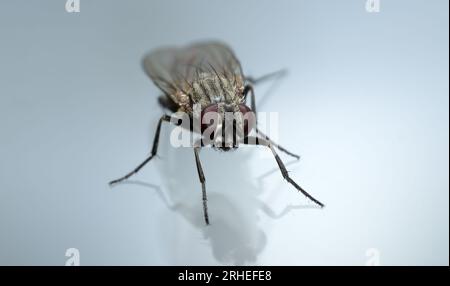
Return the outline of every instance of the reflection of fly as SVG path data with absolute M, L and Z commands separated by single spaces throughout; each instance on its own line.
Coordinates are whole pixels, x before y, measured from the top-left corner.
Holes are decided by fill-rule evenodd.
M 202 188 L 204 217 L 206 224 L 209 224 L 205 183 L 205 178 L 199 157 L 199 151 L 201 147 L 206 145 L 205 140 L 211 145 L 220 150 L 226 151 L 237 148 L 239 144 L 260 145 L 269 147 L 275 158 L 283 177 L 299 191 L 318 205 L 323 207 L 322 203 L 315 199 L 291 179 L 283 163 L 275 151 L 276 148 L 298 159 L 298 156 L 288 151 L 274 142 L 256 127 L 256 118 L 255 97 L 252 84 L 256 82 L 244 76 L 239 62 L 230 48 L 223 43 L 213 42 L 205 42 L 182 48 L 165 48 L 154 51 L 143 58 L 143 68 L 147 74 L 164 94 L 159 97 L 159 104 L 171 112 L 183 112 L 188 115 L 192 123 L 195 117 L 194 106 L 201 106 L 200 118 L 202 134 L 210 126 L 204 122 L 207 114 L 216 114 L 222 128 L 218 129 L 214 127 L 216 131 L 211 134 L 212 138 L 202 138 L 202 143 L 194 146 L 194 152 L 198 173 Z M 151 153 L 149 157 L 131 172 L 120 178 L 110 182 L 110 185 L 123 181 L 137 172 L 157 154 L 161 125 L 164 121 L 177 124 L 169 115 L 163 115 L 158 123 Z M 227 124 L 233 126 L 233 135 L 228 137 L 225 133 Z M 254 114 L 254 122 L 242 119 L 249 114 Z M 250 96 L 251 108 L 245 105 L 248 93 Z M 241 115 L 234 118 L 228 119 L 227 113 Z M 255 136 L 248 135 L 254 128 Z M 190 129 L 195 132 L 195 128 Z M 213 139 L 209 141 L 205 139 Z

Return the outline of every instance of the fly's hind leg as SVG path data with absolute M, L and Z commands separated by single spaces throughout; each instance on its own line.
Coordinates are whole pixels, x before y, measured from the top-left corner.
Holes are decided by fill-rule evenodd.
M 168 115 L 163 115 L 159 120 L 155 134 L 151 155 L 147 158 L 139 165 L 133 170 L 124 176 L 113 181 L 109 182 L 109 186 L 120 182 L 127 179 L 131 176 L 135 174 L 150 161 L 153 159 L 153 158 L 157 153 L 161 128 L 161 126 L 164 121 L 169 122 L 171 122 L 171 117 Z
M 277 70 L 277 71 L 266 74 L 257 78 L 250 77 L 246 77 L 246 81 L 247 80 L 253 84 L 255 85 L 269 80 L 277 80 L 287 75 L 287 70 L 285 69 L 280 69 L 282 70 Z

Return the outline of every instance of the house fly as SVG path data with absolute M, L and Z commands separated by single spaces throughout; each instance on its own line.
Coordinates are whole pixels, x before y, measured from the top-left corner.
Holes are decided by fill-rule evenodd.
M 171 115 L 163 114 L 158 122 L 150 156 L 128 174 L 109 183 L 111 185 L 118 183 L 137 173 L 141 168 L 154 158 L 157 153 L 161 128 L 163 122 L 180 125 L 179 120 L 171 120 L 173 115 L 180 112 L 187 115 L 192 123 L 197 116 L 201 121 L 200 128 L 193 128 L 193 124 L 189 124 L 191 133 L 201 134 L 201 144 L 194 144 L 193 148 L 197 170 L 202 189 L 203 211 L 205 223 L 209 224 L 205 178 L 199 155 L 200 148 L 210 145 L 219 150 L 226 151 L 236 149 L 239 144 L 266 146 L 271 151 L 284 179 L 320 207 L 325 206 L 299 186 L 290 176 L 284 164 L 278 155 L 276 149 L 298 159 L 300 157 L 292 153 L 276 143 L 258 129 L 257 125 L 255 95 L 253 85 L 258 81 L 244 75 L 239 61 L 230 47 L 223 43 L 210 41 L 198 43 L 184 47 L 169 47 L 157 49 L 144 56 L 142 63 L 143 69 L 153 82 L 163 93 L 158 99 L 160 105 L 172 114 Z M 210 133 L 206 136 L 204 132 L 212 127 L 205 119 L 207 114 L 215 114 L 218 124 L 214 124 Z M 244 116 L 249 114 L 253 115 L 254 120 L 243 120 Z M 225 115 L 230 112 L 239 116 L 230 119 Z M 232 126 L 231 136 L 225 132 L 227 126 Z M 196 105 L 201 113 L 194 111 Z M 250 106 L 246 105 L 249 97 Z M 253 136 L 249 132 L 254 131 Z

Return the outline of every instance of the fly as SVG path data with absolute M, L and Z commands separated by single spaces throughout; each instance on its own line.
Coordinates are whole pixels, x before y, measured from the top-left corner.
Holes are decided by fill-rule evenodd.
M 271 150 L 283 177 L 287 181 L 308 198 L 321 207 L 325 206 L 299 186 L 289 175 L 287 169 L 277 153 L 277 149 L 289 155 L 299 159 L 298 155 L 292 153 L 276 143 L 258 129 L 257 124 L 255 97 L 253 86 L 256 81 L 244 75 L 240 64 L 233 51 L 225 44 L 218 42 L 203 42 L 182 48 L 172 47 L 158 49 L 146 55 L 141 62 L 146 73 L 163 93 L 158 99 L 160 106 L 171 112 L 171 116 L 166 114 L 159 119 L 150 156 L 128 174 L 109 183 L 111 185 L 118 183 L 137 173 L 140 169 L 156 156 L 158 147 L 161 128 L 163 122 L 180 125 L 180 121 L 172 120 L 174 115 L 181 112 L 188 115 L 191 123 L 197 118 L 201 121 L 200 128 L 195 129 L 193 124 L 189 124 L 191 133 L 200 134 L 201 138 L 193 147 L 198 174 L 202 189 L 203 211 L 205 223 L 209 224 L 205 178 L 199 155 L 200 148 L 210 145 L 219 150 L 226 151 L 236 149 L 240 144 L 265 146 Z M 231 132 L 227 132 L 228 126 L 232 127 Z M 236 115 L 230 119 L 228 113 Z M 249 96 L 250 108 L 246 103 Z M 249 135 L 254 129 L 255 135 Z M 196 106 L 200 112 L 196 112 Z

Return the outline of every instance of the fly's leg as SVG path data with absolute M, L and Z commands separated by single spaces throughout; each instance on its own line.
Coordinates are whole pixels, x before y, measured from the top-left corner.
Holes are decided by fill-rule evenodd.
M 286 69 L 282 69 L 259 77 L 258 78 L 246 77 L 247 82 L 252 83 L 250 84 L 257 85 L 268 81 L 272 81 L 272 82 L 266 92 L 261 96 L 259 96 L 259 105 L 263 105 L 272 93 L 278 86 L 281 82 L 281 79 L 287 75 L 287 71 Z
M 263 82 L 268 80 L 275 79 L 275 80 L 283 77 L 287 74 L 287 70 L 286 69 L 282 69 L 277 71 L 258 77 L 259 78 L 247 77 L 246 76 L 246 80 L 255 85 Z
M 257 134 L 260 134 L 265 139 L 270 142 L 270 144 L 274 146 L 280 150 L 281 151 L 297 159 L 298 161 L 300 158 L 300 156 L 289 151 L 283 147 L 273 141 L 266 135 L 257 128 L 256 129 Z
M 178 110 L 179 106 L 179 105 L 172 100 L 168 95 L 162 95 L 158 97 L 158 102 L 162 108 L 166 109 L 172 112 L 176 112 Z
M 256 129 L 255 129 L 257 134 L 261 134 L 261 136 L 270 142 L 270 143 L 281 151 L 297 159 L 297 161 L 300 157 L 300 156 L 289 151 L 283 147 L 276 143 L 271 140 L 268 136 L 263 133 L 258 129 L 257 118 L 256 103 L 254 90 L 252 85 L 251 84 L 247 84 L 244 89 L 244 98 L 246 98 L 248 93 L 250 92 L 250 94 L 251 108 L 254 113 L 255 117 L 255 123 Z M 266 75 L 269 76 L 271 75 Z
M 196 146 L 195 148 L 194 146 L 194 151 L 197 169 L 202 188 L 203 209 L 205 223 L 209 226 L 209 220 L 207 208 L 207 197 L 205 183 L 205 178 L 201 164 L 199 156 L 199 153 L 200 147 Z
M 248 140 L 243 141 L 244 144 L 253 145 L 260 145 L 268 147 L 272 152 L 275 158 L 282 175 L 287 181 L 308 198 L 321 207 L 325 206 L 319 201 L 312 196 L 302 188 L 293 180 L 291 179 L 287 170 L 284 164 L 276 152 L 272 144 L 264 138 L 252 137 L 251 140 L 246 141 Z
M 245 101 L 247 98 L 247 96 L 250 91 L 250 93 L 251 99 L 250 97 L 251 104 L 251 109 L 254 113 L 255 117 L 255 124 L 257 127 L 257 115 L 255 98 L 254 89 L 252 84 L 249 84 L 245 85 L 243 93 Z
M 132 171 L 122 177 L 117 179 L 110 182 L 109 181 L 109 185 L 112 185 L 120 182 L 127 179 L 131 176 L 135 174 L 150 161 L 151 161 L 156 154 L 157 152 L 158 147 L 161 128 L 161 126 L 164 121 L 169 122 L 170 122 L 171 117 L 168 115 L 163 115 L 159 120 L 156 131 L 153 144 L 151 155 L 147 158 L 139 165 Z

